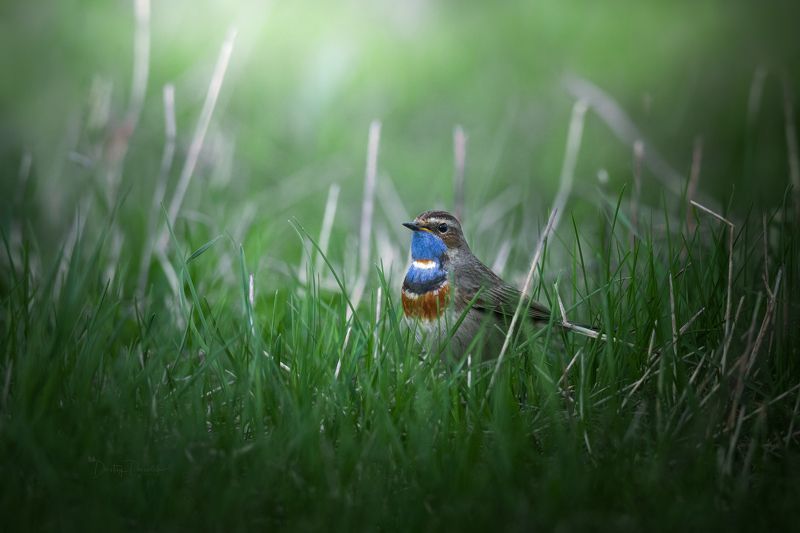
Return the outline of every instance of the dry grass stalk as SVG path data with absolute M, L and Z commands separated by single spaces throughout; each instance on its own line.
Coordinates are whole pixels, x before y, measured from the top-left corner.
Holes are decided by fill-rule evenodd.
M 382 300 L 382 287 L 378 286 L 376 293 L 376 301 L 375 320 L 374 337 L 373 342 L 374 346 L 373 355 L 373 361 L 378 361 L 379 345 L 380 336 L 379 335 L 379 325 L 381 312 Z
M 557 324 L 566 329 L 584 336 L 605 341 L 609 340 L 613 342 L 622 342 L 630 347 L 634 347 L 634 345 L 628 342 L 620 341 L 614 337 L 610 337 L 598 331 L 575 324 L 572 323 L 568 318 L 556 283 L 555 289 L 561 316 L 561 321 Z
M 724 345 L 721 362 L 721 373 L 724 374 L 726 369 L 727 357 L 728 352 L 730 345 L 742 308 L 745 297 L 743 295 L 739 301 L 737 308 L 729 334 L 725 338 Z
M 697 136 L 694 141 L 691 167 L 689 181 L 686 194 L 689 205 L 694 199 L 697 192 L 702 161 L 703 149 L 703 137 Z M 690 210 L 687 210 L 687 227 L 690 233 L 695 230 L 696 222 Z
M 742 339 L 746 339 L 746 346 L 745 351 L 749 351 L 750 347 L 752 346 L 753 338 L 754 338 L 758 315 L 760 311 L 760 307 L 763 299 L 763 292 L 759 290 L 756 300 L 756 304 L 753 310 L 750 325 L 747 331 L 743 334 Z
M 779 270 L 775 282 L 774 289 L 769 293 L 768 297 L 767 306 L 758 335 L 749 354 L 746 350 L 742 355 L 738 363 L 739 369 L 739 375 L 735 389 L 734 396 L 728 422 L 730 428 L 735 418 L 744 388 L 745 381 L 750 373 L 773 317 L 776 305 L 776 296 L 781 283 L 782 275 L 782 270 Z
M 622 404 L 623 408 L 638 388 L 646 381 L 654 371 L 658 363 L 658 359 L 661 354 L 661 350 L 654 350 L 655 336 L 656 330 L 653 329 L 650 336 L 647 361 L 650 365 L 640 379 L 633 384 L 627 387 L 631 389 Z M 678 336 L 685 334 L 697 318 L 705 311 L 705 306 L 698 311 L 682 326 L 676 330 L 673 324 L 673 339 L 672 343 L 675 348 Z M 696 379 L 699 369 L 706 357 L 705 353 L 690 380 L 690 384 Z M 676 357 L 678 351 L 675 349 Z M 693 352 L 686 357 L 691 355 L 696 352 Z
M 465 197 L 464 188 L 467 137 L 462 126 L 458 125 L 454 128 L 453 135 L 454 163 L 454 214 L 458 220 L 463 221 Z
M 248 276 L 248 304 L 249 302 L 248 317 L 249 324 L 251 331 L 251 333 L 255 338 L 256 334 L 253 313 L 255 306 L 255 289 L 254 276 L 251 272 Z
M 505 357 L 515 327 L 525 302 L 529 302 L 531 286 L 545 243 L 551 232 L 555 230 L 572 188 L 574 177 L 574 172 L 582 136 L 584 120 L 588 105 L 585 100 L 581 99 L 574 103 L 567 138 L 567 144 L 560 179 L 560 186 L 553 205 L 548 222 L 538 241 L 529 270 L 523 285 L 521 296 L 508 329 L 483 401 L 484 405 L 493 388 L 495 381 Z M 593 330 L 585 330 L 594 334 Z
M 112 129 L 107 140 L 105 154 L 109 165 L 107 169 L 107 199 L 111 207 L 115 202 L 120 181 L 122 165 L 129 147 L 130 140 L 138 124 L 146 94 L 147 83 L 149 75 L 150 47 L 150 0 L 134 0 L 134 11 L 135 23 L 133 49 L 133 68 L 129 103 L 127 112 L 121 124 Z
M 351 297 L 352 307 L 357 307 L 363 295 L 369 272 L 369 260 L 370 256 L 375 192 L 377 176 L 377 165 L 381 128 L 381 123 L 376 120 L 371 123 L 369 128 L 367 157 L 365 173 L 365 178 L 360 225 L 359 242 L 359 253 L 358 274 Z M 347 319 L 351 317 L 352 311 L 348 306 Z
M 345 336 L 341 350 L 335 369 L 334 376 L 335 379 L 338 379 L 341 370 L 342 362 L 352 329 L 352 328 L 349 324 L 346 330 Z
M 590 81 L 574 75 L 567 75 L 563 81 L 568 91 L 576 98 L 585 99 L 595 112 L 609 127 L 618 139 L 631 147 L 636 140 L 645 139 L 640 130 L 617 102 L 609 95 Z M 668 190 L 677 195 L 682 194 L 683 190 L 684 177 L 678 172 L 672 168 L 670 164 L 651 147 L 645 155 L 644 162 L 648 169 Z
M 565 368 L 559 380 L 556 384 L 557 387 L 560 387 L 567 377 L 571 369 L 574 365 L 577 360 L 580 356 L 582 352 L 582 348 L 577 350 L 573 357 Z
M 208 89 L 206 96 L 179 179 L 167 212 L 169 225 L 174 225 L 183 203 L 186 192 L 193 176 L 217 100 L 220 93 L 234 45 L 237 33 L 235 29 L 231 29 L 228 33 L 220 51 Z M 156 249 L 163 250 L 166 246 L 169 235 L 168 228 L 164 226 L 156 243 Z
M 573 106 L 566 144 L 566 149 L 560 176 L 560 186 L 553 204 L 552 212 L 556 215 L 553 224 L 553 232 L 557 228 L 564 210 L 564 208 L 571 193 L 574 180 L 574 173 L 581 142 L 585 118 L 585 115 L 588 109 L 588 103 L 583 99 L 579 99 Z
M 678 355 L 678 334 L 676 316 L 675 303 L 673 283 L 673 278 L 670 273 L 669 280 L 670 298 L 671 320 L 672 342 L 674 355 L 677 357 Z
M 151 204 L 146 245 L 141 257 L 138 281 L 138 291 L 140 295 L 144 294 L 146 289 L 149 270 L 156 238 L 154 234 L 156 222 L 159 218 L 159 210 L 164 200 L 168 178 L 174 157 L 176 142 L 175 93 L 173 84 L 166 84 L 163 89 L 163 99 L 165 126 L 165 144 Z
M 630 203 L 631 221 L 633 229 L 632 241 L 638 231 L 638 220 L 640 208 L 640 203 L 642 183 L 642 164 L 645 152 L 644 143 L 640 140 L 636 140 L 633 145 L 633 171 L 634 185 Z
M 515 311 L 508 329 L 500 352 L 497 359 L 483 403 L 485 403 L 493 389 L 495 381 L 505 357 L 513 332 L 522 310 L 524 303 L 530 300 L 529 294 L 535 270 L 537 268 L 544 245 L 552 230 L 556 217 L 556 212 L 552 210 L 547 224 L 544 230 L 541 234 L 534 253 L 532 261 L 522 289 L 522 294 Z
M 735 227 L 731 221 L 691 199 L 690 204 L 727 225 L 728 229 L 728 266 L 725 317 L 725 328 L 724 332 L 726 337 L 730 334 L 731 330 L 730 324 L 732 308 L 732 294 L 733 262 L 734 233 Z
M 794 392 L 800 389 L 800 383 L 783 392 L 766 403 L 762 405 L 759 409 L 753 411 L 744 416 L 744 420 L 746 421 L 753 417 L 761 410 L 774 404 L 779 402 Z M 796 417 L 797 409 L 797 405 L 794 412 Z
M 130 102 L 125 121 L 131 130 L 135 129 L 139 119 L 145 98 L 149 71 L 150 43 L 150 0 L 135 0 L 134 5 L 135 22 L 134 43 L 134 60 Z
M 508 260 L 510 253 L 512 245 L 510 239 L 505 239 L 501 244 L 491 268 L 497 274 L 501 276 L 504 270 Z
M 697 318 L 705 311 L 705 307 L 703 307 L 695 313 L 684 325 L 679 328 L 678 332 L 679 336 L 685 334 Z
M 708 354 L 704 353 L 700 361 L 696 367 L 689 380 L 689 384 L 692 385 L 696 379 L 706 359 Z M 711 357 L 713 357 L 714 353 L 712 350 Z M 685 390 L 684 393 L 685 396 Z
M 337 209 L 340 186 L 335 183 L 330 186 L 326 202 L 320 234 L 319 241 L 319 250 L 317 253 L 315 264 L 315 272 L 321 272 L 323 268 L 323 256 L 327 254 L 333 223 Z

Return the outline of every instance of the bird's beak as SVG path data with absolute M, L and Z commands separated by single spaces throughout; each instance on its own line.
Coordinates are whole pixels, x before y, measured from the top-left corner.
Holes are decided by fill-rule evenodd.
M 406 223 L 402 223 L 402 225 L 413 231 L 418 231 L 422 228 L 419 225 L 413 222 L 404 222 Z

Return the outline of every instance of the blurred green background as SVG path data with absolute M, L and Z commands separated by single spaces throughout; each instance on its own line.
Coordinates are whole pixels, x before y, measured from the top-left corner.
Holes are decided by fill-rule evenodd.
M 164 142 L 162 87 L 174 83 L 179 146 L 168 183 L 171 190 L 181 168 L 221 44 L 231 27 L 238 30 L 231 61 L 185 206 L 228 230 L 245 212 L 263 232 L 300 250 L 286 219 L 293 215 L 316 232 L 329 183 L 343 186 L 334 236 L 351 232 L 359 217 L 368 124 L 375 118 L 383 122 L 379 162 L 381 181 L 391 180 L 403 209 L 412 214 L 434 206 L 452 206 L 452 130 L 459 123 L 467 132 L 466 213 L 504 194 L 512 227 L 525 217 L 542 218 L 556 192 L 573 96 L 565 85 L 565 76 L 579 76 L 596 85 L 616 101 L 642 133 L 647 152 L 657 151 L 683 179 L 688 176 L 695 139 L 703 138 L 700 191 L 723 206 L 731 200 L 743 212 L 752 204 L 779 205 L 789 182 L 782 79 L 799 88 L 800 41 L 796 38 L 797 2 L 627 2 L 429 2 L 416 0 L 401 2 L 281 2 L 183 1 L 157 2 L 152 5 L 149 77 L 141 120 L 133 134 L 123 170 L 121 190 L 128 191 L 121 219 L 131 230 L 153 215 L 149 209 Z M 24 209 L 43 236 L 60 235 L 87 194 L 103 198 L 102 158 L 129 105 L 133 57 L 134 9 L 132 1 L 64 1 L 54 2 L 11 2 L 0 8 L 0 70 L 3 224 L 7 224 L 13 210 Z M 614 197 L 632 180 L 632 146 L 616 138 L 605 122 L 589 110 L 579 158 L 571 214 L 593 209 L 598 186 Z M 657 206 L 668 193 L 647 169 L 643 177 L 644 201 Z M 30 179 L 20 194 L 20 167 L 26 152 L 32 157 Z M 394 230 L 395 222 L 384 206 L 378 206 L 378 223 Z M 598 173 L 608 173 L 609 184 L 598 183 Z
M 297 522 L 353 530 L 377 517 L 381 524 L 467 524 L 567 524 L 559 528 L 676 529 L 692 523 L 745 528 L 752 523 L 791 522 L 797 499 L 796 420 L 800 399 L 779 402 L 796 384 L 797 241 L 781 207 L 790 181 L 787 122 L 797 122 L 800 52 L 798 1 L 474 1 L 272 2 L 177 0 L 151 3 L 146 91 L 136 127 L 130 130 L 137 0 L 3 2 L 0 11 L 0 223 L 3 236 L 0 326 L 6 339 L 0 403 L 0 474 L 7 481 L 0 502 L 32 525 L 167 528 L 194 522 L 203 529 Z M 395 308 L 410 237 L 400 223 L 424 209 L 453 206 L 453 128 L 467 132 L 465 230 L 473 250 L 490 265 L 508 251 L 504 279 L 519 286 L 557 190 L 577 85 L 604 96 L 589 101 L 572 193 L 542 265 L 542 297 L 558 281 L 578 321 L 598 318 L 623 340 L 673 342 L 653 380 L 650 353 L 591 343 L 570 376 L 581 408 L 563 406 L 560 385 L 582 349 L 576 340 L 527 342 L 498 383 L 491 409 L 473 408 L 486 381 L 441 373 L 402 341 Z M 179 180 L 222 45 L 233 28 L 237 30 L 230 61 L 191 183 L 161 257 L 150 253 L 166 219 L 154 193 L 163 181 L 167 207 Z M 322 262 L 305 256 L 292 217 L 316 238 L 333 184 L 341 186 L 328 257 L 350 292 L 358 275 L 371 276 L 353 320 Z M 382 121 L 374 224 L 367 266 L 357 268 L 368 129 L 374 119 Z M 719 222 L 703 214 L 697 232 L 684 231 L 687 178 L 698 146 L 702 151 L 697 198 L 735 221 L 739 240 L 731 256 Z M 735 427 L 727 377 L 713 365 L 729 351 L 748 373 L 754 362 L 753 331 L 778 310 L 744 394 Z M 129 458 L 166 469 L 162 476 L 96 477 L 94 457 L 108 464 Z M 177 132 L 174 159 L 165 174 L 165 90 L 174 85 Z M 636 138 L 645 142 L 641 205 L 629 204 Z M 785 280 L 777 301 L 763 299 L 761 274 Z M 631 239 L 626 216 L 641 213 L 641 240 Z M 727 334 L 727 315 L 738 300 L 742 318 Z M 382 261 L 388 282 L 381 287 L 374 265 Z M 620 199 L 618 231 L 608 229 Z

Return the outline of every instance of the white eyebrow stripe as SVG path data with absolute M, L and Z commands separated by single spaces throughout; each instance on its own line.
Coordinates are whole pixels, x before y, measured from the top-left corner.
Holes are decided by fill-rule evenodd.
M 425 270 L 432 269 L 436 268 L 436 262 L 431 260 L 414 260 L 412 263 L 413 267 L 416 268 Z

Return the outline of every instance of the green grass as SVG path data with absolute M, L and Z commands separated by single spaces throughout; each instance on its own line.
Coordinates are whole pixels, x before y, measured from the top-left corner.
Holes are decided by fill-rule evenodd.
M 792 149 L 786 137 L 796 119 L 797 48 L 791 4 L 591 2 L 422 3 L 397 11 L 392 3 L 277 3 L 271 11 L 253 2 L 152 2 L 148 81 L 136 127 L 128 132 L 133 11 L 129 3 L 82 0 L 42 8 L 29 3 L 6 6 L 0 21 L 0 65 L 0 113 L 0 514 L 5 529 L 34 530 L 685 530 L 796 528 L 800 511 L 800 246 L 791 180 Z M 599 327 L 616 342 L 596 341 L 549 326 L 522 326 L 495 376 L 495 361 L 453 361 L 424 355 L 402 318 L 398 292 L 408 260 L 409 235 L 399 224 L 426 208 L 453 208 L 452 130 L 459 123 L 468 134 L 464 229 L 473 251 L 511 283 L 521 286 L 556 192 L 574 95 L 563 84 L 565 71 L 586 78 L 608 93 L 642 133 L 646 157 L 660 152 L 675 174 L 631 161 L 631 142 L 617 140 L 593 100 L 589 103 L 571 191 L 557 231 L 549 238 L 532 287 L 536 299 L 557 310 L 560 296 L 570 320 Z M 168 214 L 221 44 L 231 24 L 240 29 L 192 179 L 172 225 Z M 364 157 L 369 122 L 382 120 L 375 203 L 365 272 L 359 269 Z M 328 194 L 339 191 L 328 240 L 323 229 Z M 689 195 L 733 223 L 733 254 L 728 226 L 689 202 Z M 688 192 L 693 148 L 698 146 L 697 193 Z M 367 276 L 363 298 L 351 299 L 360 275 Z M 166 84 L 174 87 L 174 106 L 161 102 Z M 174 145 L 163 123 L 174 112 Z M 150 253 L 163 233 L 163 253 Z
M 328 256 L 333 272 L 307 269 L 306 281 L 267 268 L 254 277 L 255 301 L 249 302 L 249 277 L 257 250 L 245 250 L 228 238 L 193 245 L 191 235 L 173 236 L 169 260 L 181 281 L 178 293 L 151 290 L 142 298 L 129 289 L 138 263 L 128 249 L 115 259 L 108 250 L 120 215 L 89 225 L 55 252 L 42 250 L 24 225 L 16 248 L 4 232 L 8 270 L 3 292 L 2 497 L 3 516 L 22 528 L 114 528 L 461 529 L 554 527 L 622 530 L 786 526 L 796 520 L 800 365 L 797 358 L 798 242 L 790 224 L 765 213 L 769 242 L 764 244 L 760 215 L 752 214 L 735 227 L 730 348 L 724 361 L 728 260 L 726 227 L 699 212 L 697 230 L 689 232 L 682 221 L 654 212 L 632 245 L 628 219 L 613 203 L 597 211 L 594 231 L 565 225 L 549 245 L 537 284 L 537 297 L 555 307 L 555 280 L 572 318 L 592 322 L 626 343 L 599 342 L 547 328 L 524 328 L 510 351 L 486 404 L 482 404 L 495 362 L 467 365 L 423 357 L 403 323 L 397 301 L 397 280 L 377 267 L 363 303 L 349 321 L 341 291 L 320 287 L 335 272 L 344 281 L 341 252 Z M 771 312 L 763 276 L 781 280 Z M 280 277 L 269 292 L 260 290 L 270 276 Z M 673 338 L 673 324 L 688 327 Z M 757 340 L 759 328 L 766 319 L 763 340 Z

